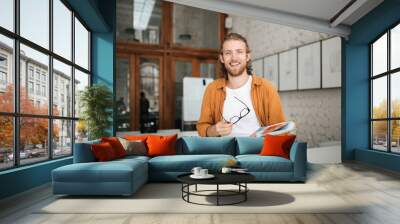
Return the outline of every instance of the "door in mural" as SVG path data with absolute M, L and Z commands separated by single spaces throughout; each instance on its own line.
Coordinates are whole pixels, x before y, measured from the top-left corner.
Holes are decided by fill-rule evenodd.
M 116 100 L 117 122 L 117 131 L 132 131 L 153 132 L 158 129 L 160 122 L 160 88 L 161 64 L 162 58 L 157 56 L 149 56 L 133 54 L 129 55 L 121 55 L 123 54 L 117 56 L 116 71 Z
M 174 66 L 173 70 L 173 74 L 175 74 L 174 84 L 175 98 L 175 102 L 174 107 L 175 105 L 174 116 L 174 127 L 179 130 L 182 126 L 182 118 L 183 110 L 182 112 L 183 104 L 183 78 L 185 77 L 189 77 L 193 76 L 193 72 L 192 61 L 188 59 L 175 59 L 173 65 Z
M 116 108 L 117 118 L 116 127 L 117 131 L 130 131 L 133 126 L 131 122 L 130 93 L 130 81 L 131 75 L 130 70 L 131 72 L 130 65 L 130 56 L 118 56 L 116 62 L 116 91 L 115 89 L 116 95 Z
M 159 128 L 160 120 L 160 85 L 161 63 L 161 57 L 143 56 L 138 56 L 137 59 L 136 69 L 137 73 L 136 77 L 138 78 L 136 87 L 137 91 L 135 92 L 136 96 L 135 110 L 139 116 L 136 116 L 136 119 L 139 118 L 140 130 L 142 132 L 155 132 Z

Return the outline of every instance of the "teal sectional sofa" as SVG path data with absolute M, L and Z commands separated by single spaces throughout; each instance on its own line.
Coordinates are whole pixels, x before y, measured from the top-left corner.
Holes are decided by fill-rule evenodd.
M 307 163 L 306 153 L 307 145 L 303 142 L 295 142 L 292 146 L 289 159 L 273 156 L 259 156 L 263 143 L 263 138 L 239 137 L 235 138 L 227 137 L 216 138 L 191 136 L 179 138 L 176 145 L 177 155 L 151 157 L 143 156 L 128 156 L 121 159 L 105 162 L 96 162 L 89 145 L 99 142 L 95 141 L 75 144 L 74 163 L 52 170 L 52 185 L 54 194 L 81 195 L 131 195 L 147 182 L 175 181 L 178 175 L 189 172 L 194 167 L 199 166 L 208 169 L 212 172 L 218 172 L 230 160 L 236 160 L 241 167 L 246 169 L 256 177 L 256 181 L 263 182 L 305 182 Z

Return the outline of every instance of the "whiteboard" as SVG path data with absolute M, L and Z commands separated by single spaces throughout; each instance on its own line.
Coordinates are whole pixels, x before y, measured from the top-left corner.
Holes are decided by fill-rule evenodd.
M 198 121 L 200 116 L 202 100 L 205 90 L 208 84 L 210 84 L 213 80 L 212 78 L 190 77 L 183 77 L 183 108 L 183 122 L 188 121 Z
M 263 65 L 263 59 L 257 59 L 252 62 L 253 74 L 255 74 L 262 77 L 264 76 Z

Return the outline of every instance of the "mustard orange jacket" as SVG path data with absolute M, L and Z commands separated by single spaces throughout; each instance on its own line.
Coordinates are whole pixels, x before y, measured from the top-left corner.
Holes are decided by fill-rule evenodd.
M 261 126 L 265 126 L 285 121 L 285 118 L 281 104 L 280 98 L 274 86 L 267 80 L 253 74 L 251 89 L 251 98 L 256 115 Z M 214 81 L 208 85 L 204 94 L 202 104 L 200 117 L 196 126 L 198 132 L 200 136 L 206 136 L 206 131 L 209 126 L 213 125 L 222 120 L 223 105 L 225 100 L 226 95 L 225 88 L 227 84 L 227 80 L 225 78 L 221 78 Z

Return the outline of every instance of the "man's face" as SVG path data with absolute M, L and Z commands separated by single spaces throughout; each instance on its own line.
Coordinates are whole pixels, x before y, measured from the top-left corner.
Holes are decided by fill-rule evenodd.
M 238 76 L 242 75 L 245 71 L 247 66 L 247 64 L 250 59 L 250 54 L 246 52 L 246 45 L 243 41 L 237 40 L 229 40 L 224 42 L 222 52 L 220 55 L 220 60 L 224 65 L 228 72 L 230 76 Z

